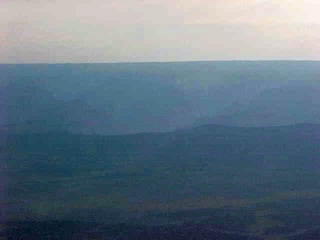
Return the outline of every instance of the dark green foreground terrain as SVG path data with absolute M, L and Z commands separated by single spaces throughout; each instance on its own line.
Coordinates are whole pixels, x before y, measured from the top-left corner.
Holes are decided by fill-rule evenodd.
M 77 235 L 77 239 L 256 239 L 316 239 L 320 220 L 320 125 L 304 124 L 290 125 L 292 126 L 253 128 L 227 127 L 216 125 L 205 125 L 196 128 L 166 133 L 150 133 L 120 136 L 81 135 L 55 132 L 36 134 L 8 135 L 6 144 L 2 143 L 1 152 L 7 155 L 8 193 L 7 202 L 3 203 L 9 210 L 8 236 L 12 239 L 71 239 Z M 62 229 L 65 228 L 71 229 L 71 233 Z M 46 237 L 46 231 L 53 232 Z M 36 231 L 31 226 L 37 225 Z

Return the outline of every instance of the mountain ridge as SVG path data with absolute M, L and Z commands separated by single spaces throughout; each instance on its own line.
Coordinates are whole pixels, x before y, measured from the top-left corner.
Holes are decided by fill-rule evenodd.
M 1 76 L 0 77 L 1 92 L 0 96 L 2 104 L 7 110 L 7 118 L 9 125 L 25 117 L 43 118 L 47 115 L 47 121 L 56 121 L 67 122 L 71 119 L 79 120 L 79 124 L 75 128 L 78 132 L 112 134 L 122 134 L 151 131 L 164 132 L 189 126 L 198 119 L 207 116 L 215 116 L 228 108 L 234 103 L 244 103 L 267 89 L 303 85 L 308 87 L 319 86 L 319 62 L 269 62 L 203 62 L 169 63 L 131 64 L 86 64 L 74 65 L 70 64 L 46 65 L 0 65 Z M 307 102 L 296 106 L 297 118 L 296 122 L 309 121 L 301 117 Z M 276 124 L 289 124 L 293 121 L 285 121 Z M 266 121 L 264 116 L 258 121 Z M 226 124 L 222 118 L 219 123 Z M 280 107 L 278 112 L 285 112 Z M 77 103 L 77 98 L 83 102 Z

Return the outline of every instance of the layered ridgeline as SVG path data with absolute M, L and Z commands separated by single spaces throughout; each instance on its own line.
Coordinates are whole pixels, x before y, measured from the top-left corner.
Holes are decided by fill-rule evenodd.
M 1 206 L 6 205 L 13 227 L 9 229 L 11 239 L 21 239 L 20 233 L 30 235 L 24 239 L 48 239 L 48 231 L 52 226 L 52 239 L 93 239 L 100 234 L 101 239 L 152 239 L 161 235 L 163 239 L 193 239 L 201 235 L 203 239 L 250 239 L 261 236 L 273 239 L 307 239 L 306 235 L 318 229 L 319 215 L 319 141 L 320 127 L 316 124 L 294 124 L 299 123 L 319 123 L 319 81 L 320 67 L 318 62 L 192 62 L 186 63 L 104 64 L 12 65 L 0 65 L 0 132 L 1 158 L 7 160 L 7 164 L 3 164 L 2 173 L 7 173 L 8 184 L 1 184 L 7 188 L 7 201 L 1 198 Z M 93 221 L 101 223 L 105 228 L 90 228 L 91 236 L 73 234 L 66 236 L 69 226 L 65 228 L 58 222 L 45 222 L 49 220 L 70 221 L 82 221 L 80 229 L 87 231 L 83 225 Z M 119 221 L 126 225 L 109 227 Z M 33 220 L 42 220 L 42 224 L 33 224 Z M 139 132 L 159 132 L 153 133 L 130 134 Z
M 302 122 L 319 123 L 319 118 L 316 112 L 318 94 L 305 89 L 319 86 L 320 62 L 300 62 L 206 62 L 119 64 L 56 64 L 50 65 L 43 64 L 27 65 L 0 65 L 0 95 L 2 106 L 6 112 L 6 119 L 1 118 L 0 123 L 16 132 L 27 130 L 35 132 L 42 132 L 46 130 L 67 130 L 78 133 L 117 134 L 124 134 L 153 131 L 163 132 L 186 127 L 194 124 L 213 123 L 232 125 L 257 126 L 290 124 Z M 310 101 L 310 95 L 316 99 Z
M 1 153 L 6 152 L 8 159 L 8 203 L 11 220 L 46 220 L 50 219 L 88 221 L 95 221 L 114 224 L 118 221 L 135 224 L 177 224 L 192 223 L 229 232 L 242 232 L 258 235 L 276 235 L 287 234 L 292 231 L 316 227 L 320 219 L 320 210 L 316 203 L 320 195 L 320 164 L 319 159 L 320 125 L 306 124 L 299 124 L 281 127 L 263 127 L 251 128 L 214 125 L 204 125 L 199 127 L 165 133 L 149 133 L 119 136 L 83 135 L 58 132 L 52 132 L 36 134 L 9 134 L 6 145 L 1 145 Z

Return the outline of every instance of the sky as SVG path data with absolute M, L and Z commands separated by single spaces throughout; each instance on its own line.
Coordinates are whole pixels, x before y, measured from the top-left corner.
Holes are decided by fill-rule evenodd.
M 218 60 L 320 60 L 320 0 L 130 0 L 0 0 L 0 63 L 54 63 L 77 62 L 144 62 Z

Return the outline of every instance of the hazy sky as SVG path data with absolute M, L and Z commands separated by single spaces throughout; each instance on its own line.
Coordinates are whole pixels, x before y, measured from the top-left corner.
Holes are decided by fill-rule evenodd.
M 297 59 L 320 60 L 320 0 L 139 0 L 0 0 L 0 63 L 69 62 L 107 62 L 212 60 L 240 60 Z

